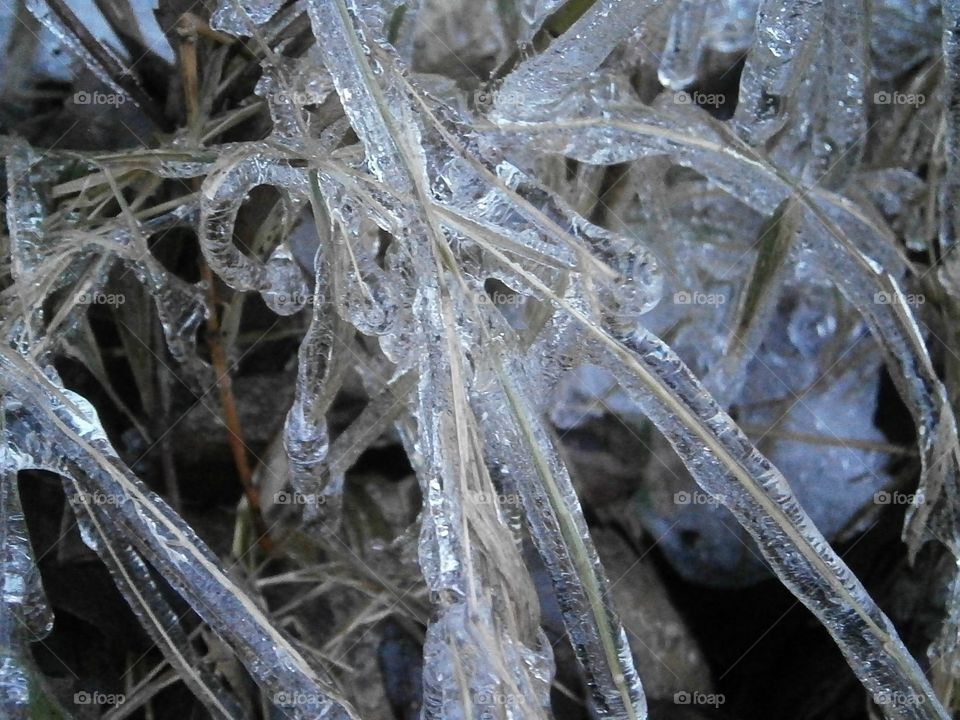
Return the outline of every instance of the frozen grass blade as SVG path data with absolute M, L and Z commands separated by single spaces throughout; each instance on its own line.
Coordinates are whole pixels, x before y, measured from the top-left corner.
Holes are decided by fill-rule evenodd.
M 10 351 L 2 350 L 0 356 L 4 392 L 17 398 L 17 426 L 7 425 L 7 441 L 12 443 L 21 469 L 45 469 L 73 479 L 84 493 L 99 493 L 117 500 L 110 516 L 114 534 L 118 533 L 148 560 L 237 654 L 253 677 L 270 693 L 274 702 L 292 697 L 297 700 L 288 710 L 292 718 L 318 718 L 343 720 L 356 717 L 349 705 L 339 698 L 337 691 L 311 666 L 224 571 L 210 551 L 164 501 L 148 490 L 121 462 L 106 439 L 91 406 L 72 394 L 68 395 L 41 372 Z
M 627 392 L 668 439 L 699 484 L 732 511 L 754 538 L 781 581 L 824 623 L 859 678 L 872 694 L 903 698 L 903 702 L 883 704 L 887 718 L 949 718 L 914 659 L 905 648 L 893 626 L 805 514 L 782 475 L 757 450 L 703 388 L 678 357 L 661 340 L 641 329 L 615 337 L 598 327 L 577 308 L 514 263 L 515 270 L 524 276 L 531 290 L 571 314 L 582 328 L 582 340 L 592 348 L 592 361 L 610 370 Z

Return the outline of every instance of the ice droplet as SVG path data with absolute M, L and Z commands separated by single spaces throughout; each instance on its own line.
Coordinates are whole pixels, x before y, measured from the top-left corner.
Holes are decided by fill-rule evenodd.
M 265 265 L 261 294 L 268 307 L 277 314 L 282 316 L 291 315 L 299 311 L 311 300 L 307 283 L 301 268 L 294 258 L 288 244 L 284 241 L 275 248 Z

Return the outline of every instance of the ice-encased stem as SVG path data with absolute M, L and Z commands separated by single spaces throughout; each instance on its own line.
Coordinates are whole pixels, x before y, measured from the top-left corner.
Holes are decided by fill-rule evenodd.
M 471 410 L 466 395 L 470 381 L 451 306 L 454 301 L 446 289 L 431 283 L 419 297 L 419 317 L 427 336 L 437 338 L 436 345 L 423 354 L 417 391 L 418 454 L 423 464 L 418 473 L 425 498 L 420 552 L 421 564 L 429 587 L 438 599 L 440 617 L 428 627 L 424 656 L 424 717 L 440 719 L 504 714 L 504 718 L 548 718 L 548 683 L 531 671 L 525 659 L 534 657 L 539 613 L 534 588 L 525 577 L 525 568 L 518 549 L 494 502 L 477 500 L 481 497 L 493 498 L 497 492 L 486 469 L 478 432 L 478 416 Z
M 627 39 L 641 24 L 650 12 L 661 4 L 663 0 L 598 0 L 565 32 L 553 41 L 545 51 L 519 64 L 505 79 L 496 96 L 494 114 L 511 119 L 533 119 L 546 117 L 559 101 L 601 65 L 619 43 Z
M 16 470 L 8 456 L 9 451 L 4 437 L 0 460 L 0 567 L 2 574 L 0 581 L 0 713 L 11 720 L 27 720 L 31 715 L 31 662 L 28 642 L 42 638 L 50 628 L 46 624 L 51 615 L 39 585 L 39 573 L 34 560 L 23 513 L 18 496 Z M 35 627 L 36 623 L 31 621 L 31 616 L 44 618 L 44 627 Z
M 540 141 L 541 147 L 587 163 L 606 164 L 628 162 L 647 156 L 668 155 L 677 163 L 701 173 L 718 186 L 760 212 L 771 215 L 788 198 L 796 203 L 799 216 L 797 246 L 823 271 L 864 318 L 875 336 L 881 339 L 888 368 L 901 396 L 906 400 L 917 427 L 924 481 L 912 511 L 924 517 L 936 498 L 923 496 L 924 487 L 936 492 L 956 485 L 960 471 L 956 440 L 957 424 L 942 382 L 938 379 L 912 312 L 894 275 L 907 269 L 890 235 L 850 200 L 819 188 L 806 187 L 767 162 L 764 158 L 700 111 L 678 112 L 632 104 L 612 110 L 607 117 L 562 119 L 541 122 L 501 124 L 496 127 L 509 140 L 514 133 Z M 909 546 L 916 549 L 923 522 L 911 523 Z
M 752 145 L 760 145 L 782 128 L 787 119 L 785 103 L 802 80 L 803 75 L 816 53 L 821 35 L 818 31 L 823 19 L 823 0 L 763 0 L 758 11 L 756 36 L 741 76 L 740 99 L 733 121 L 735 127 Z
M 521 497 L 531 537 L 548 570 L 560 602 L 565 628 L 587 678 L 593 701 L 602 716 L 627 720 L 643 720 L 646 716 L 646 702 L 625 633 L 608 594 L 607 581 L 591 539 L 569 473 L 541 416 L 526 398 L 532 394 L 520 366 L 497 368 L 501 392 L 489 394 L 484 403 L 486 411 L 494 418 L 486 437 L 489 462 L 498 465 Z
M 16 434 L 8 425 L 7 438 L 20 458 L 19 468 L 48 470 L 76 480 L 84 492 L 100 493 L 114 500 L 109 518 L 114 532 L 133 545 L 234 651 L 257 682 L 271 692 L 274 703 L 280 697 L 296 697 L 299 702 L 288 709 L 293 719 L 356 720 L 355 712 L 324 677 L 304 659 L 287 637 L 277 630 L 249 597 L 231 579 L 208 548 L 187 525 L 160 497 L 148 490 L 119 459 L 102 430 L 91 405 L 62 390 L 37 368 L 9 350 L 0 349 L 0 390 L 17 399 L 19 428 Z
M 675 90 L 681 90 L 692 84 L 696 79 L 705 44 L 703 33 L 708 6 L 707 0 L 681 0 L 671 18 L 665 46 L 658 69 L 659 80 L 665 87 Z
M 695 377 L 670 348 L 653 334 L 640 330 L 618 339 L 619 343 L 599 345 L 594 361 L 613 373 L 620 384 L 669 441 L 702 488 L 723 503 L 752 535 L 777 576 L 826 627 L 861 681 L 874 696 L 902 698 L 903 702 L 888 702 L 880 705 L 887 718 L 949 718 L 917 663 L 904 646 L 891 622 L 867 593 L 864 587 L 822 536 L 797 501 L 785 478 L 752 444 L 702 387 Z
M 960 203 L 955 202 L 960 195 L 960 0 L 942 0 L 942 10 L 944 27 L 943 42 L 943 59 L 945 67 L 945 80 L 942 92 L 946 116 L 945 152 L 943 160 L 946 166 L 945 177 L 941 180 L 940 195 L 941 214 L 940 237 L 942 253 L 957 252 L 956 247 L 960 241 Z
M 366 163 L 374 177 L 395 187 L 408 198 L 401 210 L 407 221 L 394 238 L 411 258 L 414 276 L 416 331 L 426 344 L 419 366 L 417 414 L 417 452 L 413 455 L 424 498 L 420 548 L 420 563 L 437 605 L 437 619 L 429 625 L 424 652 L 424 718 L 453 718 L 492 714 L 509 718 L 546 717 L 549 680 L 535 670 L 544 664 L 536 646 L 536 606 L 533 588 L 515 589 L 505 579 L 522 577 L 523 565 L 508 529 L 494 506 L 471 503 L 469 492 L 493 493 L 477 443 L 476 422 L 465 400 L 466 386 L 472 379 L 465 363 L 459 325 L 452 319 L 454 295 L 442 285 L 440 257 L 447 241 L 431 211 L 426 173 L 427 163 L 414 111 L 405 92 L 393 83 L 396 60 L 370 39 L 353 6 L 343 0 L 313 1 L 308 6 L 315 34 L 345 110 L 366 151 Z M 505 705 L 497 700 L 503 693 L 511 700 Z
M 76 516 L 83 541 L 97 553 L 106 566 L 118 589 L 143 627 L 174 670 L 213 716 L 230 720 L 248 717 L 215 675 L 202 665 L 200 658 L 180 623 L 180 618 L 161 593 L 142 558 L 129 543 L 113 536 L 107 510 L 96 502 L 98 495 L 85 492 L 76 479 L 63 477 L 63 485 L 66 497 Z
M 869 14 L 865 0 L 832 0 L 823 4 L 823 23 L 827 31 L 822 33 L 821 45 L 816 63 L 817 77 L 808 77 L 805 81 L 814 84 L 817 105 L 813 119 L 812 136 L 810 143 L 812 159 L 805 171 L 807 182 L 833 188 L 841 187 L 861 164 L 867 133 L 866 95 L 869 78 Z
M 900 704 L 885 703 L 882 708 L 888 718 L 904 720 L 946 720 L 948 716 L 918 666 L 901 641 L 894 627 L 802 510 L 783 475 L 762 456 L 670 348 L 658 338 L 642 329 L 616 338 L 598 327 L 574 305 L 552 294 L 548 286 L 501 255 L 502 260 L 513 266 L 539 296 L 551 299 L 560 310 L 570 313 L 583 329 L 583 345 L 590 349 L 592 363 L 607 368 L 669 441 L 699 484 L 732 511 L 740 523 L 752 534 L 779 578 L 826 626 L 862 683 L 873 693 L 906 699 Z

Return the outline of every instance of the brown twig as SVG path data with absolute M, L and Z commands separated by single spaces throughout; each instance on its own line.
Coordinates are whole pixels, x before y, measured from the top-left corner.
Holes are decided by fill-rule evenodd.
M 274 547 L 262 515 L 259 492 L 252 479 L 252 471 L 243 438 L 241 424 L 232 385 L 226 353 L 222 343 L 219 320 L 217 316 L 218 301 L 214 276 L 209 266 L 201 257 L 200 266 L 202 279 L 207 288 L 207 294 L 209 313 L 206 324 L 208 342 L 212 364 L 217 377 L 217 381 L 224 421 L 228 431 L 228 439 L 237 474 L 248 502 L 252 521 L 258 537 L 257 542 L 263 550 L 268 552 Z
M 249 506 L 251 518 L 257 537 L 257 543 L 267 553 L 274 547 L 262 514 L 259 492 L 253 481 L 253 474 L 243 437 L 241 422 L 232 385 L 226 350 L 223 345 L 218 311 L 219 305 L 214 274 L 201 255 L 199 260 L 201 276 L 207 290 L 208 315 L 206 323 L 207 337 L 212 365 L 216 374 L 223 417 L 228 433 L 228 441 L 239 479 Z M 196 127 L 199 105 L 199 79 L 197 55 L 197 25 L 194 19 L 185 15 L 178 24 L 177 30 L 181 40 L 178 49 L 178 55 L 185 100 L 188 129 Z M 199 190 L 199 181 L 194 179 L 195 190 Z

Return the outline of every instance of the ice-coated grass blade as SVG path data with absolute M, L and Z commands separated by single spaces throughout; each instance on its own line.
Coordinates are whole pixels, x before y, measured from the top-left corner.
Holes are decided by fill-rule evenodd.
M 893 273 L 908 269 L 888 232 L 844 197 L 815 187 L 801 186 L 700 111 L 678 112 L 632 104 L 614 109 L 606 118 L 575 118 L 497 125 L 507 142 L 511 136 L 541 143 L 542 150 L 553 151 L 588 163 L 609 164 L 654 155 L 667 155 L 680 164 L 700 172 L 729 193 L 764 214 L 773 215 L 786 199 L 796 204 L 798 214 L 797 247 L 836 283 L 838 289 L 863 317 L 881 343 L 891 376 L 913 415 L 917 428 L 924 476 L 915 506 L 922 507 L 936 498 L 924 498 L 924 489 L 955 486 L 960 476 L 960 457 L 957 450 L 957 424 L 943 385 L 935 373 L 914 316 Z M 910 548 L 919 547 L 919 538 L 909 538 Z M 920 525 L 911 525 L 911 532 L 922 533 Z
M 670 442 L 702 488 L 728 507 L 755 539 L 781 581 L 817 616 L 834 638 L 858 678 L 874 696 L 901 698 L 900 702 L 882 704 L 887 718 L 947 720 L 948 716 L 913 657 L 907 651 L 893 626 L 803 511 L 782 474 L 762 456 L 666 344 L 641 328 L 617 338 L 599 327 L 573 305 L 558 296 L 534 276 L 513 263 L 514 269 L 525 277 L 531 289 L 573 316 L 582 328 L 584 342 L 592 347 L 592 362 L 608 368 Z
M 0 350 L 1 389 L 15 399 L 17 427 L 7 426 L 7 441 L 13 444 L 20 469 L 45 469 L 73 479 L 83 492 L 101 494 L 114 500 L 109 518 L 114 532 L 135 547 L 235 652 L 253 677 L 270 693 L 272 703 L 295 701 L 284 709 L 294 718 L 318 718 L 344 720 L 357 716 L 332 686 L 270 622 L 264 614 L 229 577 L 215 557 L 183 520 L 160 498 L 146 488 L 121 461 L 110 446 L 91 406 L 72 394 L 67 394 L 36 368 L 11 351 Z
M 64 492 L 76 516 L 81 534 L 86 544 L 100 556 L 121 593 L 150 637 L 179 676 L 214 717 L 230 720 L 247 717 L 237 701 L 233 698 L 215 675 L 202 666 L 198 653 L 191 643 L 174 610 L 163 596 L 142 558 L 128 543 L 120 540 L 113 533 L 108 511 L 96 501 L 100 495 L 86 492 L 75 478 L 63 477 Z

